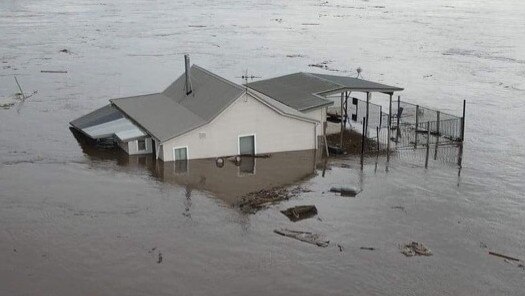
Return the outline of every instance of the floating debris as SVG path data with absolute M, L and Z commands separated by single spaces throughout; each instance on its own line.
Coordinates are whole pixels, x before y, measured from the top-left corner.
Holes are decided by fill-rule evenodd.
M 366 250 L 373 251 L 376 249 L 373 247 L 360 247 L 361 250 Z
M 339 147 L 330 145 L 328 146 L 328 150 L 331 156 L 332 155 L 341 155 L 346 154 L 345 150 Z
M 63 70 L 41 70 L 41 73 L 48 73 L 63 74 L 68 73 L 67 71 Z
M 516 261 L 520 261 L 520 259 L 512 257 L 498 253 L 490 251 L 489 250 L 488 254 L 491 255 L 503 258 L 509 260 Z
M 309 26 L 317 26 L 321 24 L 319 23 L 303 23 L 300 25 Z
M 337 247 L 338 247 L 340 252 L 343 252 L 344 249 L 342 245 L 338 244 L 337 243 Z
M 320 247 L 326 247 L 329 245 L 329 241 L 321 239 L 319 235 L 314 233 L 308 232 L 291 230 L 287 229 L 281 229 L 277 230 L 277 229 L 273 231 L 280 235 L 292 238 L 308 243 L 316 245 Z M 340 250 L 342 250 L 342 247 L 340 247 Z
M 67 49 L 63 49 L 58 52 L 62 53 L 69 53 L 71 52 Z
M 430 256 L 432 255 L 432 251 L 424 245 L 422 243 L 416 242 L 412 242 L 408 244 L 405 244 L 401 251 L 401 253 L 408 257 L 411 257 L 416 255 L 423 256 Z
M 329 61 L 324 61 L 320 63 L 312 64 L 307 65 L 310 67 L 315 67 L 323 69 L 328 69 L 328 64 L 332 62 L 332 61 L 327 60 Z
M 204 28 L 208 26 L 204 25 L 188 25 L 188 27 L 197 28 Z
M 318 214 L 318 212 L 315 206 L 313 205 L 306 205 L 302 206 L 298 206 L 281 211 L 281 213 L 282 213 L 287 216 L 290 220 L 294 222 L 313 217 L 314 216 Z
M 290 199 L 292 197 L 296 196 L 302 192 L 308 192 L 310 191 L 300 187 L 295 187 L 294 189 L 290 190 L 284 187 L 276 187 L 269 189 L 263 189 L 255 192 L 249 193 L 241 197 L 241 202 L 238 204 L 241 210 L 248 213 L 254 213 L 259 210 L 265 208 L 270 205 L 281 201 Z
M 339 187 L 332 187 L 330 188 L 330 192 L 339 193 L 342 195 L 340 196 L 347 196 L 354 197 L 362 190 L 356 190 L 358 189 L 351 187 L 341 186 Z
M 396 209 L 400 210 L 406 214 L 407 214 L 407 212 L 404 206 L 392 206 L 391 209 Z
M 11 97 L 7 97 L 9 98 L 1 99 L 0 100 L 0 108 L 7 109 L 5 110 L 9 109 L 18 103 L 21 100 Z
M 158 264 L 162 263 L 163 259 L 162 253 L 159 252 L 158 257 L 157 264 Z
M 302 58 L 307 57 L 301 54 L 288 54 L 290 55 L 286 55 L 286 57 L 291 58 Z

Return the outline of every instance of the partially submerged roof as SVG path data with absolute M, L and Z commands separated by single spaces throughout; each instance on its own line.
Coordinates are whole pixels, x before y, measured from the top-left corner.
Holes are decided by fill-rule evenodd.
M 268 96 L 290 107 L 300 111 L 306 111 L 324 106 L 333 105 L 332 101 L 325 99 L 315 93 L 326 90 L 333 89 L 339 85 L 335 84 L 304 73 L 296 73 L 279 77 L 254 82 L 247 84 L 248 87 Z
M 70 122 L 71 125 L 78 129 L 82 129 L 88 127 L 93 126 L 111 121 L 116 120 L 123 117 L 123 114 L 117 110 L 109 104 L 94 111 Z
M 330 82 L 339 85 L 339 89 L 344 89 L 352 91 L 373 92 L 393 93 L 394 92 L 403 90 L 403 88 L 392 86 L 357 78 L 345 76 L 341 76 L 331 75 L 312 73 L 308 73 L 308 74 Z
M 129 120 L 119 111 L 109 104 L 88 114 L 70 122 L 71 125 L 93 139 L 98 139 L 116 137 L 122 141 L 125 141 L 145 136 L 146 134 Z
M 254 82 L 247 84 L 248 87 L 279 101 L 284 104 L 300 111 L 305 111 L 333 104 L 333 102 L 323 97 L 336 92 L 347 91 L 360 91 L 392 93 L 396 91 L 402 91 L 402 88 L 387 85 L 351 77 L 299 72 L 274 78 Z
M 219 114 L 244 93 L 245 89 L 241 86 L 226 80 L 194 64 L 190 69 L 190 74 L 193 92 L 187 95 L 185 88 L 185 78 L 183 74 L 162 93 L 115 99 L 110 100 L 115 106 L 149 133 L 161 141 L 165 141 L 185 133 L 209 122 Z

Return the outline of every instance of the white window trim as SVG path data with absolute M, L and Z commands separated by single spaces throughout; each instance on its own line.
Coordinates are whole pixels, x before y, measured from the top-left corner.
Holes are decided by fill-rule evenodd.
M 237 155 L 240 155 L 240 138 L 243 137 L 253 136 L 254 140 L 254 155 L 257 155 L 257 140 L 256 133 L 250 133 L 252 134 L 248 134 L 238 135 L 238 151 Z
M 145 148 L 144 150 L 140 150 L 138 144 L 139 140 L 142 140 L 140 139 L 135 140 L 136 146 L 137 153 L 138 152 L 143 152 L 148 151 L 148 143 L 147 138 L 144 138 L 145 144 Z
M 176 161 L 175 152 L 176 149 L 180 149 L 185 148 L 186 150 L 186 160 L 189 160 L 190 159 L 188 146 L 176 146 L 178 147 L 173 147 L 172 154 L 173 152 L 173 161 Z

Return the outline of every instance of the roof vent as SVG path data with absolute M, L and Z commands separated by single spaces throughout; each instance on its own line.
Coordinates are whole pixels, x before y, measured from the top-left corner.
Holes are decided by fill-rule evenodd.
M 185 85 L 186 95 L 188 95 L 192 93 L 192 88 L 190 74 L 190 59 L 188 54 L 186 54 L 185 56 L 184 54 L 185 62 Z

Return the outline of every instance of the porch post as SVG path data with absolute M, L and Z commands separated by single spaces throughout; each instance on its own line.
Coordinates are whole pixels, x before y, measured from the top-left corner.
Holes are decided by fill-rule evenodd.
M 341 127 L 340 134 L 340 147 L 342 150 L 343 146 L 343 134 L 344 130 L 343 113 L 343 108 L 344 92 L 341 92 L 340 107 L 340 129 Z
M 371 97 L 371 93 L 369 92 L 367 92 L 366 111 L 366 118 L 365 129 L 366 135 L 368 135 L 368 131 L 369 117 L 369 104 Z

